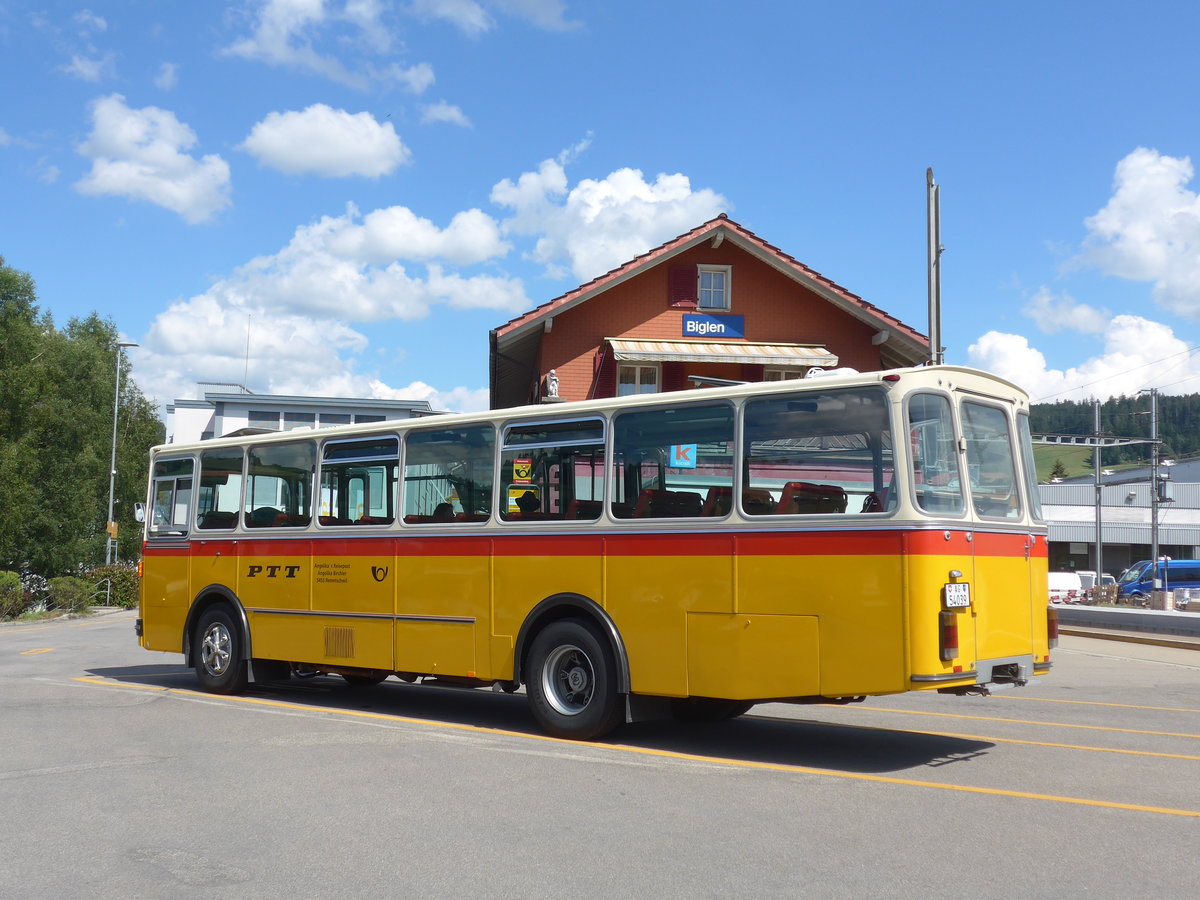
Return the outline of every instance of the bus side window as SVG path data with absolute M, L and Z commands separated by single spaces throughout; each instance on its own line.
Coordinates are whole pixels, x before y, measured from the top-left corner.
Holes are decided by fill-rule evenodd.
M 728 515 L 732 504 L 734 441 L 734 410 L 728 403 L 709 403 L 704 405 L 659 407 L 622 413 L 616 417 L 614 425 L 614 454 L 610 494 L 612 515 L 618 519 L 715 517 Z
M 744 477 L 741 505 L 746 516 L 783 515 L 855 515 L 891 512 L 886 500 L 895 476 L 893 441 L 885 393 L 875 387 L 779 395 L 747 401 L 744 417 Z
M 402 499 L 403 523 L 410 525 L 472 523 L 486 521 L 490 516 L 492 507 L 495 430 L 490 424 L 468 424 L 451 428 L 411 431 L 406 434 Z
M 201 469 L 196 511 L 196 528 L 203 530 L 226 530 L 235 528 L 240 507 L 243 465 L 243 450 L 238 447 L 206 451 L 201 454 Z

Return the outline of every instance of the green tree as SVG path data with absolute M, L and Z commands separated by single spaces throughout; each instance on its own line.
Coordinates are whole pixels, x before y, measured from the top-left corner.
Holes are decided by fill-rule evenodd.
M 1051 478 L 1062 478 L 1067 477 L 1068 473 L 1067 468 L 1061 459 L 1055 459 L 1055 460 L 1049 474 Z
M 104 561 L 113 412 L 118 336 L 114 323 L 95 314 L 72 320 L 61 330 L 38 308 L 33 278 L 8 266 L 0 256 L 0 485 L 5 497 L 0 506 L 0 567 L 47 576 L 73 573 Z M 123 525 L 118 558 L 136 558 L 137 538 L 130 509 L 144 491 L 148 448 L 163 438 L 154 408 L 128 376 L 128 366 L 123 363 L 115 497 L 119 500 L 115 516 Z

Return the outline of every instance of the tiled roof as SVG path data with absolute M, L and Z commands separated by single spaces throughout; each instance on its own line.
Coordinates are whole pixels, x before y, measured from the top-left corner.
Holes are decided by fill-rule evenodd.
M 640 255 L 612 270 L 498 326 L 494 331 L 497 338 L 502 338 L 524 328 L 561 309 L 582 301 L 651 266 L 713 232 L 724 230 L 735 240 L 752 248 L 802 280 L 816 283 L 851 307 L 856 307 L 868 316 L 879 321 L 881 326 L 894 329 L 913 341 L 928 345 L 928 339 L 925 335 L 780 250 L 722 213 L 716 217 Z

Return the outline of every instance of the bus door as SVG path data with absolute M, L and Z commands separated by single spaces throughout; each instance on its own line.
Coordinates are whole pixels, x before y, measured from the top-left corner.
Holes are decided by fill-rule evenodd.
M 142 616 L 145 630 L 141 644 L 148 649 L 179 652 L 178 637 L 182 632 L 188 610 L 186 603 L 179 600 L 187 595 L 190 518 L 194 479 L 194 458 L 156 459 L 152 475 L 151 505 L 147 515 L 147 538 L 143 559 L 143 575 L 141 583 Z M 146 607 L 156 607 L 154 614 L 147 615 Z
M 397 671 L 431 674 L 439 676 L 487 677 L 490 670 L 491 541 L 477 530 L 491 515 L 495 436 L 492 425 L 470 425 L 407 432 L 404 442 L 402 517 L 407 531 L 397 542 L 393 579 L 395 598 L 394 667 Z M 511 678 L 511 638 L 504 636 L 497 657 L 506 660 Z
M 1001 666 L 1011 657 L 1028 656 L 1033 641 L 1034 617 L 1028 559 L 1033 549 L 1028 528 L 1023 527 L 1026 517 L 1018 471 L 1015 435 L 1007 409 L 982 399 L 964 398 L 960 405 L 970 506 L 977 521 L 973 544 L 974 567 L 972 608 L 979 638 L 976 650 L 978 661 Z
M 976 562 L 974 534 L 968 516 L 958 441 L 950 399 L 945 394 L 917 393 L 908 398 L 907 407 L 913 501 L 918 511 L 938 521 L 935 528 L 908 533 L 905 543 L 908 584 L 910 636 L 910 677 L 914 682 L 937 683 L 953 680 L 957 674 L 964 678 L 975 668 L 977 621 L 980 608 L 987 605 L 987 598 L 981 594 Z

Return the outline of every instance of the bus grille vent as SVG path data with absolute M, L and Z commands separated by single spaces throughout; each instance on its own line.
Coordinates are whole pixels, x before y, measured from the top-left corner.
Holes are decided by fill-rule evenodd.
M 329 657 L 354 658 L 354 629 L 346 627 L 325 627 L 325 655 Z

